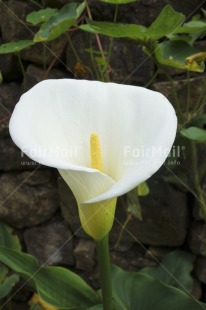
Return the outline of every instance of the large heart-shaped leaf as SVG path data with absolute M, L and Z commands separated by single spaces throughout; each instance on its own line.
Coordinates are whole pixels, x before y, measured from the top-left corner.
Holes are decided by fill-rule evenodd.
M 6 248 L 0 247 L 0 261 L 10 267 L 11 269 L 25 277 L 29 282 L 35 286 L 39 294 L 43 300 L 52 305 L 60 309 L 73 309 L 77 308 L 86 309 L 100 303 L 97 295 L 95 291 L 83 280 L 79 276 L 72 272 L 64 268 L 60 267 L 42 267 L 38 265 L 36 259 L 30 255 L 26 254 L 22 252 Z
M 193 285 L 193 280 L 191 276 L 191 273 L 193 269 L 193 264 L 195 257 L 193 254 L 180 250 L 177 250 L 172 252 L 165 256 L 161 263 L 158 267 L 146 267 L 140 270 L 141 272 L 160 280 L 166 284 L 177 287 L 181 289 L 186 291 L 187 293 L 192 291 Z
M 143 41 L 147 42 L 147 41 L 151 40 L 155 41 L 162 37 L 172 35 L 170 34 L 174 33 L 176 29 L 178 29 L 185 19 L 184 15 L 173 10 L 173 9 L 170 5 L 166 5 L 157 18 L 152 24 L 149 28 L 140 25 L 132 24 L 113 23 L 107 22 L 98 22 L 91 20 L 87 21 L 87 24 L 80 26 L 81 29 L 87 31 L 91 31 L 91 29 L 97 33 L 113 37 L 120 38 L 128 38 L 136 40 Z
M 161 12 L 157 18 L 151 25 L 148 29 L 147 31 L 147 35 L 154 40 L 157 40 L 165 36 L 169 36 L 174 33 L 176 32 L 176 31 L 181 25 L 184 21 L 185 20 L 185 16 L 181 13 L 176 12 L 170 5 L 166 5 Z
M 206 30 L 206 21 L 198 20 L 193 20 L 189 22 L 184 24 L 184 25 L 176 30 L 176 33 L 187 33 L 185 34 L 191 33 L 195 33 L 199 32 L 198 33 Z
M 87 24 L 83 25 L 82 24 L 79 28 L 86 31 L 93 32 L 116 38 L 128 38 L 136 40 L 144 41 L 146 38 L 146 29 L 144 26 L 132 24 L 113 23 L 111 22 L 98 22 L 91 20 L 87 20 Z
M 176 309 L 181 310 L 200 310 L 205 308 L 198 300 L 193 299 L 182 291 L 176 288 L 166 285 L 150 276 L 141 273 L 129 272 L 124 271 L 118 267 L 112 266 L 113 296 L 118 306 L 117 305 L 116 309 L 121 310 L 149 310 L 153 309 L 164 310 L 172 310 Z
M 203 72 L 205 67 L 203 60 L 199 63 L 195 61 L 189 62 L 187 60 L 190 56 L 199 52 L 198 50 L 186 42 L 181 40 L 176 40 L 172 41 L 168 41 L 157 44 L 155 50 L 155 56 L 159 63 L 163 65 L 165 65 L 179 69 L 190 70 L 190 71 L 199 72 Z
M 47 22 L 43 23 L 39 30 L 36 34 L 34 38 L 34 42 L 38 42 L 47 41 L 53 40 L 61 35 L 67 31 L 74 23 L 80 16 L 85 8 L 86 5 L 85 2 L 80 3 L 82 4 L 76 3 L 71 3 L 66 5 L 47 21 Z
M 97 305 L 96 305 L 86 310 L 103 310 L 103 305 L 101 304 Z

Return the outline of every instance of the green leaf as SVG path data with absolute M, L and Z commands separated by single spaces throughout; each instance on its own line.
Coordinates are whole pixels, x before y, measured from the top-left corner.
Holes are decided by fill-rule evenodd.
M 11 42 L 0 45 L 0 54 L 15 53 L 16 53 L 26 48 L 27 47 L 31 46 L 35 44 L 32 40 L 22 40 L 15 42 Z
M 102 55 L 102 51 L 94 50 L 90 48 L 86 48 L 88 49 L 85 49 L 85 52 L 89 53 L 91 55 L 96 55 L 101 56 Z M 108 55 L 108 52 L 106 51 L 104 51 L 104 55 Z
M 184 25 L 176 30 L 176 33 L 187 33 L 185 34 L 192 33 L 201 32 L 206 30 L 206 23 L 205 21 L 197 20 L 193 20 L 189 22 L 184 24 Z
M 58 9 L 54 8 L 45 8 L 47 9 L 42 9 L 38 11 L 35 11 L 31 13 L 26 16 L 26 21 L 32 24 L 32 25 L 36 25 L 40 23 L 48 21 L 54 14 L 58 12 Z
M 127 193 L 127 211 L 134 216 L 140 220 L 142 220 L 142 212 L 141 205 L 139 201 L 137 190 L 137 188 L 134 189 Z
M 176 12 L 168 3 L 163 9 L 157 18 L 151 25 L 148 29 L 147 32 L 148 36 L 154 40 L 157 40 L 165 36 L 169 36 L 175 32 L 181 25 L 184 21 L 185 20 L 185 16 L 181 13 Z
M 137 192 L 139 196 L 147 196 L 149 193 L 150 192 L 149 187 L 148 188 L 147 182 L 142 182 L 144 183 L 139 184 L 137 188 Z
M 117 304 L 116 309 L 121 310 L 149 310 L 153 309 L 164 310 L 172 310 L 176 309 L 181 310 L 201 310 L 200 302 L 193 299 L 182 291 L 176 288 L 166 285 L 150 276 L 139 272 L 138 273 L 132 272 L 127 272 L 115 266 L 112 266 L 112 276 L 113 292 L 113 296 Z
M 93 34 L 97 32 L 92 28 L 93 27 L 88 24 L 84 24 L 79 26 L 78 27 L 78 28 L 84 31 L 91 33 L 93 33 Z
M 144 26 L 132 24 L 113 23 L 111 22 L 98 22 L 91 20 L 87 20 L 87 24 L 85 25 L 80 26 L 79 28 L 85 31 L 94 32 L 108 36 L 116 38 L 128 38 L 143 41 L 146 39 L 146 29 Z
M 96 305 L 86 310 L 103 310 L 103 305 L 101 304 L 97 305 Z
M 186 42 L 181 40 L 176 40 L 172 41 L 168 41 L 158 44 L 157 45 L 155 49 L 155 56 L 159 63 L 163 65 L 165 65 L 179 69 L 190 70 L 190 71 L 199 72 L 203 72 L 205 67 L 203 62 L 199 63 L 195 62 L 191 63 L 187 63 L 186 60 L 188 57 L 196 53 L 199 53 L 197 49 L 191 46 Z
M 180 132 L 180 133 L 182 136 L 187 138 L 188 139 L 199 142 L 206 142 L 206 130 L 196 127 L 188 127 L 190 128 L 182 129 Z
M 0 300 L 4 298 L 9 295 L 9 294 L 15 285 L 19 280 L 19 276 L 15 274 L 12 275 L 8 277 L 7 276 L 5 280 L 2 284 L 1 282 L 0 289 Z
M 19 240 L 17 236 L 13 234 L 13 229 L 4 223 L 2 222 L 0 222 L 0 246 L 10 248 L 16 250 L 21 250 L 21 245 Z
M 170 253 L 164 257 L 161 263 L 158 267 L 146 267 L 140 270 L 141 272 L 160 280 L 166 284 L 172 286 L 178 287 L 178 288 L 186 291 L 187 293 L 192 291 L 193 285 L 193 278 L 191 277 L 191 273 L 193 269 L 193 264 L 195 257 L 193 254 L 179 250 L 177 250 Z
M 91 28 L 97 33 L 117 38 L 128 38 L 141 41 L 156 40 L 162 37 L 171 35 L 184 21 L 185 19 L 184 15 L 173 10 L 173 9 L 170 5 L 166 5 L 157 18 L 148 29 L 144 26 L 133 24 L 128 24 L 105 22 L 96 22 L 92 20 L 87 21 L 87 25 L 80 26 L 80 29 L 91 32 Z
M 114 4 L 125 4 L 133 2 L 137 2 L 139 0 L 100 0 L 98 1 Z
M 83 280 L 79 276 L 72 272 L 64 268 L 60 267 L 42 267 L 38 265 L 36 259 L 30 255 L 26 254 L 22 252 L 0 247 L 0 261 L 7 265 L 9 267 L 16 272 L 20 274 L 31 282 L 33 283 L 42 299 L 46 302 L 60 309 L 71 309 L 78 308 L 85 309 L 100 303 L 97 295 L 95 291 Z
M 0 300 L 6 297 L 11 291 L 14 286 L 19 280 L 19 276 L 14 274 L 10 276 L 7 276 L 8 272 L 8 267 L 0 263 Z M 15 235 L 13 235 L 13 229 L 7 225 L 2 222 L 0 222 L 0 246 L 6 247 L 19 251 L 21 250 L 21 246 L 18 237 Z
M 8 273 L 8 269 L 7 266 L 3 265 L 5 264 L 0 263 L 0 286 L 1 284 L 5 279 Z
M 34 42 L 38 42 L 54 40 L 55 39 L 67 31 L 74 23 L 80 16 L 85 8 L 86 5 L 84 1 L 83 3 L 79 4 L 80 3 L 71 3 L 66 5 L 53 16 L 46 22 L 41 26 L 39 30 L 36 34 L 34 38 Z

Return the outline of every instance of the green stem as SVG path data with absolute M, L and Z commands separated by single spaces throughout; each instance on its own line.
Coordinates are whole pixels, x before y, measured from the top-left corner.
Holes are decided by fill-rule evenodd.
M 101 79 L 98 71 L 96 65 L 95 67 L 95 62 L 94 57 L 92 44 L 91 40 L 91 36 L 90 39 L 90 48 L 91 54 L 90 52 L 91 62 L 93 66 L 93 69 L 95 72 L 97 79 L 98 80 L 100 81 Z
M 30 2 L 42 9 L 43 9 L 43 5 L 42 5 L 36 1 L 34 0 L 30 0 Z
M 159 72 L 159 69 L 157 69 L 153 75 L 152 77 L 147 83 L 144 87 L 147 88 L 153 83 Z
M 201 186 L 201 184 L 199 176 L 198 167 L 198 161 L 196 143 L 193 141 L 191 141 L 191 146 L 192 164 L 192 171 L 193 179 L 195 190 L 199 199 L 199 204 L 203 217 L 206 223 L 206 207 L 204 195 Z
M 114 38 L 112 37 L 111 36 L 110 41 L 108 53 L 107 63 L 107 67 L 109 66 L 109 62 L 110 62 L 111 55 L 113 44 Z M 118 14 L 119 5 L 116 5 L 115 8 L 114 17 L 113 22 L 116 23 Z
M 121 229 L 116 243 L 114 247 L 117 248 L 119 245 L 121 241 L 123 233 L 127 225 L 132 218 L 132 216 L 133 215 L 129 214 L 126 219 L 124 223 L 123 224 Z
M 18 60 L 20 67 L 23 77 L 23 90 L 26 90 L 26 74 L 23 63 L 22 62 L 21 58 L 19 54 L 19 53 L 16 54 L 18 58 Z
M 46 71 L 47 68 L 46 67 L 46 46 L 47 45 L 43 44 L 43 69 L 45 73 Z
M 78 55 L 76 50 L 73 44 L 69 34 L 67 32 L 66 35 L 71 49 L 76 60 L 76 61 L 80 63 L 81 61 L 79 55 Z
M 199 95 L 199 97 L 195 106 L 192 112 L 193 115 L 200 107 L 202 102 L 203 101 L 206 94 L 205 90 L 206 86 L 206 79 L 204 79 L 204 80 L 201 87 L 201 91 Z M 204 113 L 203 110 L 202 113 Z
M 164 71 L 165 76 L 166 76 L 170 83 L 171 87 L 172 93 L 174 100 L 177 110 L 180 121 L 182 122 L 184 121 L 183 119 L 184 117 L 183 118 L 182 108 L 181 110 L 179 99 L 177 93 L 176 87 L 173 80 L 170 75 L 166 72 Z
M 108 234 L 101 240 L 96 241 L 97 255 L 99 266 L 102 291 L 103 309 L 106 310 L 113 310 L 112 293 L 111 271 L 110 265 L 109 248 L 109 243 Z
M 105 62 L 107 64 L 107 60 L 104 52 L 100 38 L 98 34 L 96 33 L 95 32 L 95 36 L 98 48 L 100 52 L 102 58 Z M 107 65 L 106 65 L 104 69 L 103 68 L 103 72 L 101 69 L 99 70 L 101 78 L 101 81 L 109 81 L 109 75 L 106 69 L 107 69 Z M 92 16 L 88 2 L 87 0 L 86 2 L 86 8 L 88 16 L 91 20 L 93 20 Z
M 190 73 L 188 69 L 187 74 L 187 101 L 186 110 L 186 114 L 187 120 L 189 120 L 189 116 L 188 113 L 189 115 L 190 105 L 190 101 L 191 91 L 190 82 L 191 84 L 190 79 Z

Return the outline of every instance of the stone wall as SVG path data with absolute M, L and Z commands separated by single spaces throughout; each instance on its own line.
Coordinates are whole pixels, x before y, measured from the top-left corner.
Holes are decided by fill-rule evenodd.
M 20 237 L 24 250 L 36 256 L 40 263 L 70 266 L 89 281 L 94 287 L 98 287 L 98 282 L 94 243 L 82 231 L 78 217 L 76 203 L 71 192 L 59 175 L 56 170 L 39 165 L 23 155 L 10 139 L 8 128 L 9 119 L 13 109 L 21 94 L 43 79 L 48 78 L 72 78 L 76 60 L 67 41 L 64 36 L 44 45 L 39 43 L 19 53 L 25 71 L 24 76 L 16 54 L 0 55 L 0 70 L 3 76 L 3 82 L 0 87 L 0 219 L 13 227 Z M 206 227 L 197 213 L 193 197 L 189 192 L 187 187 L 168 183 L 163 177 L 166 172 L 164 168 L 149 180 L 150 195 L 141 199 L 143 221 L 132 218 L 124 231 L 118 248 L 114 247 L 127 216 L 125 205 L 126 197 L 121 197 L 118 203 L 115 224 L 111 234 L 111 257 L 113 262 L 130 270 L 137 270 L 143 266 L 155 265 L 154 257 L 160 259 L 166 253 L 177 247 L 181 247 L 197 255 L 195 270 L 196 286 L 196 296 L 201 297 L 201 288 L 200 281 L 206 284 Z M 111 59 L 111 80 L 115 82 L 139 85 L 145 85 L 151 79 L 155 69 L 153 63 L 142 53 L 141 48 L 130 42 L 126 42 L 115 39 Z M 29 1 L 10 0 L 0 3 L 0 43 L 25 39 L 31 39 L 37 29 L 21 22 L 29 12 L 39 9 L 35 4 Z M 199 0 L 180 1 L 174 0 L 142 0 L 119 8 L 118 21 L 140 23 L 148 27 L 166 3 L 170 3 L 174 9 L 183 13 L 189 18 L 200 11 Z M 91 66 L 90 57 L 85 51 L 88 45 L 90 35 L 76 31 L 72 36 L 72 40 L 85 66 Z M 114 6 L 96 1 L 91 1 L 91 9 L 93 16 L 96 20 L 113 20 Z M 182 103 L 184 100 L 184 90 L 187 82 L 184 72 L 173 72 Z M 158 81 L 152 87 L 166 94 L 169 99 L 173 101 L 171 88 L 166 81 Z M 191 81 L 192 85 L 192 96 L 195 97 L 201 79 L 206 78 L 194 74 Z M 45 5 L 56 6 L 60 7 L 69 1 L 55 1 L 45 0 Z M 180 166 L 182 170 L 189 165 L 182 154 Z M 106 49 L 110 40 L 102 37 L 102 44 Z M 85 72 L 85 78 L 91 79 L 90 72 Z M 201 46 L 204 51 L 206 44 L 203 39 Z M 92 43 L 96 44 L 94 37 Z

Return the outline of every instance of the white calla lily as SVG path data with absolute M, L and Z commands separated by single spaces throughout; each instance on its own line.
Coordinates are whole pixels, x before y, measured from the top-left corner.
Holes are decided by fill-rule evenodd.
M 160 93 L 139 87 L 94 81 L 62 79 L 60 80 L 46 80 L 39 83 L 23 95 L 17 104 L 11 118 L 9 127 L 12 139 L 22 151 L 34 160 L 44 165 L 57 168 L 75 195 L 78 204 L 81 222 L 86 231 L 95 239 L 100 239 L 111 229 L 115 207 L 116 197 L 122 195 L 150 177 L 153 173 L 157 171 L 164 162 L 169 153 L 175 138 L 177 124 L 177 120 L 174 109 L 167 99 Z M 103 165 L 103 172 L 90 167 L 90 136 L 92 132 L 97 132 L 100 141 Z M 93 218 L 93 224 L 89 225 L 89 217 Z M 112 214 L 111 218 L 107 214 Z

